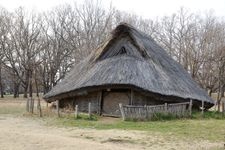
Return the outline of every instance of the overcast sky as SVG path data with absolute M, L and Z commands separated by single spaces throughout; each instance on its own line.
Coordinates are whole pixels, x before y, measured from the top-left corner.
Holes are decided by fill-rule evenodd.
M 150 18 L 158 16 L 170 15 L 171 14 L 178 11 L 179 8 L 182 7 L 188 8 L 191 12 L 203 12 L 201 13 L 208 12 L 214 9 L 214 14 L 217 16 L 225 16 L 225 0 L 102 0 L 101 3 L 102 1 L 103 6 L 107 8 L 107 6 L 109 6 L 111 1 L 113 6 L 120 10 L 135 13 L 144 17 L 145 18 Z M 12 11 L 16 8 L 20 6 L 22 6 L 30 10 L 34 9 L 38 11 L 43 11 L 51 9 L 51 8 L 64 3 L 68 3 L 72 4 L 75 1 L 79 3 L 83 1 L 83 0 L 0 0 L 0 5 Z

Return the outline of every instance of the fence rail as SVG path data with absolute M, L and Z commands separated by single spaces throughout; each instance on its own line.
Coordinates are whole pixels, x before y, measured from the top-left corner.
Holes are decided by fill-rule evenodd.
M 169 104 L 165 103 L 164 105 L 155 105 L 143 106 L 125 105 L 119 104 L 120 109 L 123 120 L 131 119 L 146 120 L 150 120 L 155 117 L 156 117 L 156 119 L 159 114 L 168 115 L 172 115 L 178 117 L 182 117 L 186 116 L 191 115 L 192 107 L 192 100 L 189 102 L 181 103 L 177 103 Z

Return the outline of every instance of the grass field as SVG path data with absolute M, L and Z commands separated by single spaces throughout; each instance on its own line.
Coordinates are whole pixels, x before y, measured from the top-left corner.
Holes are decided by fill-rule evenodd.
M 110 132 L 112 135 L 111 130 L 120 131 L 125 131 L 127 136 L 121 135 L 115 137 L 117 138 L 113 138 L 103 139 L 115 143 L 123 141 L 127 144 L 135 144 L 148 147 L 149 141 L 148 137 L 159 139 L 161 139 L 157 146 L 164 146 L 168 144 L 172 144 L 171 148 L 179 149 L 180 144 L 176 147 L 177 144 L 173 145 L 176 142 L 180 143 L 184 142 L 184 145 L 188 146 L 192 141 L 197 141 L 196 145 L 199 143 L 207 148 L 214 149 L 223 149 L 223 143 L 225 143 L 225 117 L 221 113 L 209 112 L 205 113 L 204 119 L 200 114 L 201 113 L 194 112 L 192 118 L 180 119 L 165 120 L 155 121 L 141 122 L 127 121 L 123 121 L 119 118 L 114 118 L 94 116 L 90 121 L 84 114 L 78 119 L 74 118 L 73 114 L 65 114 L 58 118 L 55 113 L 43 107 L 44 117 L 39 119 L 38 115 L 32 115 L 25 113 L 25 107 L 26 101 L 22 98 L 15 100 L 10 99 L 12 98 L 6 98 L 4 99 L 0 99 L 0 118 L 5 116 L 9 116 L 13 118 L 24 118 L 28 121 L 34 122 L 38 122 L 47 127 L 64 129 L 64 128 L 72 130 L 82 130 L 82 133 L 90 130 L 94 130 L 96 132 L 94 137 L 92 134 L 84 136 L 85 140 L 96 140 L 95 136 L 100 138 L 101 140 L 102 136 L 96 133 L 103 134 Z M 135 132 L 139 135 L 140 133 L 144 133 L 144 137 L 141 136 L 137 139 L 129 134 Z M 152 145 L 157 144 L 156 140 L 153 140 Z M 42 101 L 42 106 L 46 106 L 46 103 Z

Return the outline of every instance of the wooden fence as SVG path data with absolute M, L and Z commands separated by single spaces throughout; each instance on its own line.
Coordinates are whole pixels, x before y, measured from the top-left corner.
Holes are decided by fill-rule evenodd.
M 144 120 L 150 120 L 154 118 L 154 117 L 156 118 L 160 115 L 172 115 L 178 117 L 182 117 L 186 116 L 191 115 L 192 111 L 192 100 L 189 102 L 181 103 L 177 103 L 169 104 L 165 103 L 164 105 L 155 105 L 143 106 L 125 105 L 119 104 L 120 109 L 123 120 L 131 119 Z

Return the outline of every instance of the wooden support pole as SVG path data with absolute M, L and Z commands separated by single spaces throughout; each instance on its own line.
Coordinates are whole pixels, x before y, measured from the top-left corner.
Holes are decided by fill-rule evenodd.
M 193 102 L 191 98 L 189 105 L 189 116 L 192 116 L 192 108 Z
M 133 89 L 131 89 L 130 94 L 130 105 L 133 105 L 133 101 L 134 95 Z
M 91 118 L 91 103 L 89 101 L 88 106 L 88 116 L 90 120 Z
M 204 116 L 204 101 L 202 99 L 202 106 L 201 107 L 202 111 L 201 112 L 203 118 Z
M 103 94 L 102 89 L 99 93 L 98 107 L 98 114 L 101 115 L 102 111 L 102 96 L 103 96 L 102 92 Z
M 78 116 L 78 105 L 75 105 L 75 117 L 77 120 Z
M 57 115 L 59 117 L 60 117 L 59 106 L 59 100 L 57 100 L 56 103 Z
M 125 116 L 123 108 L 122 103 L 119 103 L 119 107 L 121 112 L 122 120 L 124 121 L 125 120 Z

